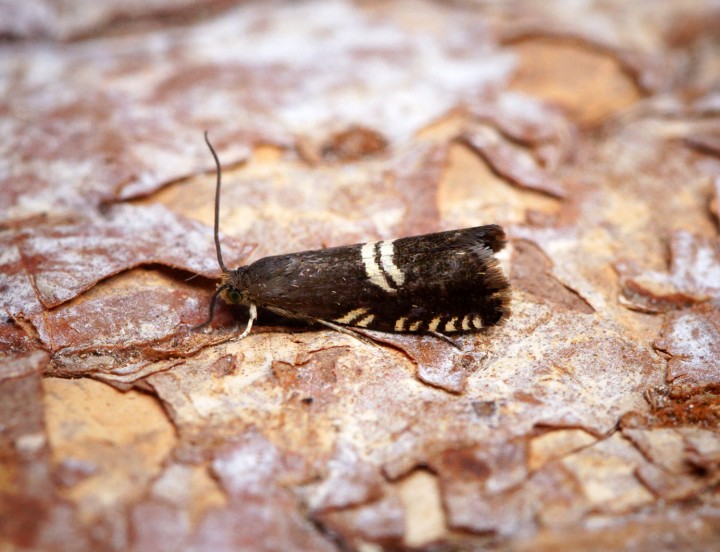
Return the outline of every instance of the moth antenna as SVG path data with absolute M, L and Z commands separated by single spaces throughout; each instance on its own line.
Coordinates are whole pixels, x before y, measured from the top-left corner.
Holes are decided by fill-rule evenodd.
M 216 173 L 217 177 L 216 182 L 215 207 L 214 224 L 214 237 L 218 262 L 223 273 L 227 273 L 228 271 L 223 261 L 219 236 L 219 215 L 220 201 L 221 179 L 221 165 L 217 154 L 209 140 L 207 130 L 204 134 L 205 141 L 208 146 L 216 164 Z

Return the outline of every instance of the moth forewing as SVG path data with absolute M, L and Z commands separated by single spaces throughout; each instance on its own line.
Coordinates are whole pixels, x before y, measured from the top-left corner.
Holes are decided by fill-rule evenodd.
M 459 333 L 472 332 L 498 323 L 508 315 L 509 285 L 492 253 L 504 242 L 501 228 L 493 225 L 462 230 L 282 255 L 261 259 L 247 267 L 247 292 L 250 300 L 262 307 L 310 320 L 325 321 L 337 325 L 391 332 Z
M 216 161 L 217 173 L 215 212 L 215 239 L 218 259 L 223 275 L 210 306 L 208 323 L 212 318 L 215 299 L 219 296 L 226 302 L 243 304 L 249 307 L 249 321 L 240 338 L 249 333 L 257 314 L 257 307 L 265 308 L 285 316 L 317 322 L 338 330 L 358 328 L 390 332 L 429 333 L 439 335 L 474 332 L 502 321 L 509 315 L 510 285 L 493 253 L 502 249 L 506 243 L 504 230 L 497 224 L 423 235 L 266 257 L 231 271 L 223 265 L 218 236 L 221 166 L 206 134 L 206 141 Z

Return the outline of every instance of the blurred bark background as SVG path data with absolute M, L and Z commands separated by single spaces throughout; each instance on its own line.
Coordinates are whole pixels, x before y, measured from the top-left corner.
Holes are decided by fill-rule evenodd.
M 720 4 L 711 0 L 638 2 L 310 1 L 299 2 L 46 0 L 31 3 L 0 0 L 0 308 L 0 548 L 4 550 L 609 550 L 711 550 L 720 546 L 720 524 Z M 262 256 L 493 223 L 503 224 L 511 241 L 501 260 L 513 284 L 513 314 L 504 326 L 458 339 L 461 352 L 430 337 L 374 334 L 382 346 L 369 346 L 345 335 L 264 316 L 248 339 L 235 340 L 247 313 L 223 307 L 206 334 L 189 329 L 204 319 L 218 273 L 212 239 L 214 167 L 201 135 L 207 128 L 226 168 L 221 221 L 226 264 L 234 267 Z

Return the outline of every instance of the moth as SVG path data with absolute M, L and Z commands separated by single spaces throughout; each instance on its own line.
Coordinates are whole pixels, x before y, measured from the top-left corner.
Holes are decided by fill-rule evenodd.
M 258 306 L 283 316 L 321 324 L 339 331 L 359 336 L 355 329 L 432 334 L 447 339 L 447 335 L 474 332 L 499 323 L 509 315 L 510 285 L 494 255 L 506 245 L 504 229 L 496 224 L 423 235 L 266 257 L 233 270 L 228 270 L 223 261 L 219 236 L 219 212 L 221 181 L 221 163 L 205 132 L 205 140 L 216 163 L 216 182 L 214 236 L 218 262 L 223 274 L 210 302 L 208 319 L 201 327 L 211 322 L 218 297 L 229 304 L 246 305 L 249 309 L 248 321 L 240 339 L 248 335 L 257 317 Z

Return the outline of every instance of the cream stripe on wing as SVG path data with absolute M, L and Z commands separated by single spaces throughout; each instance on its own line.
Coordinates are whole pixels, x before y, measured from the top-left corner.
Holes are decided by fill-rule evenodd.
M 363 318 L 354 324 L 356 326 L 362 327 L 366 327 L 374 320 L 375 316 L 376 315 L 370 314 L 369 315 Z
M 405 324 L 407 320 L 407 317 L 402 317 L 395 322 L 394 330 L 399 332 L 405 330 Z
M 422 323 L 422 321 L 417 321 L 410 324 L 409 329 L 409 331 L 417 331 L 420 327 Z
M 467 315 L 463 318 L 461 326 L 462 330 L 467 331 L 471 329 L 470 326 L 470 315 Z
M 365 243 L 361 249 L 361 258 L 367 277 L 371 282 L 389 293 L 396 293 L 396 290 L 389 286 L 385 276 L 382 272 L 380 267 L 375 260 L 375 247 L 378 243 Z
M 342 324 L 348 324 L 357 318 L 367 313 L 369 309 L 367 308 L 359 308 L 349 312 L 340 318 L 334 319 L 335 322 Z
M 437 317 L 432 320 L 428 326 L 428 330 L 432 332 L 437 330 L 441 320 L 441 317 Z
M 482 321 L 480 317 L 481 316 L 475 315 L 472 320 L 473 326 L 477 329 L 483 328 L 482 327 Z
M 405 277 L 403 273 L 394 262 L 394 241 L 382 241 L 379 248 L 382 267 L 385 272 L 397 288 L 401 287 L 405 281 Z
M 448 332 L 452 332 L 456 331 L 456 327 L 455 324 L 458 319 L 458 317 L 453 317 L 452 319 L 445 324 L 445 331 Z

